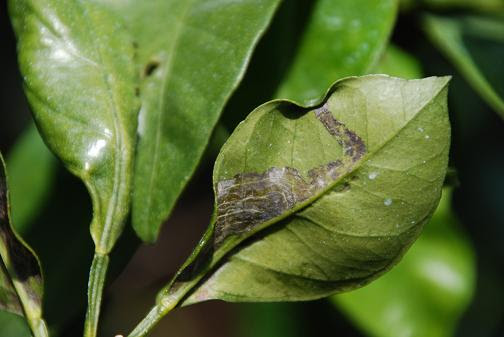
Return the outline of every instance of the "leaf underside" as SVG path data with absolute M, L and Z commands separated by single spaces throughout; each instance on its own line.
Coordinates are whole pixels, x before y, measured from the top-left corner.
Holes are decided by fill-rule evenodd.
M 381 75 L 370 75 L 344 79 L 334 84 L 323 101 L 312 107 L 301 107 L 289 101 L 276 100 L 259 107 L 238 127 L 222 149 L 214 168 L 214 187 L 216 195 L 216 214 L 212 240 L 208 244 L 213 252 L 210 263 L 214 270 L 185 301 L 184 305 L 212 299 L 232 301 L 276 301 L 313 299 L 362 286 L 391 268 L 416 238 L 437 205 L 447 166 L 450 132 L 446 106 L 447 78 L 428 78 L 420 80 L 404 80 Z M 225 259 L 217 261 L 225 253 Z
M 475 258 L 470 242 L 461 230 L 451 209 L 450 201 L 451 189 L 445 189 L 439 206 L 418 240 L 407 253 L 399 265 L 391 271 L 365 288 L 332 297 L 332 301 L 337 305 L 370 336 L 381 337 L 397 337 L 407 335 L 413 332 L 418 336 L 443 337 L 453 336 L 458 322 L 469 305 L 475 288 L 475 277 L 476 273 Z

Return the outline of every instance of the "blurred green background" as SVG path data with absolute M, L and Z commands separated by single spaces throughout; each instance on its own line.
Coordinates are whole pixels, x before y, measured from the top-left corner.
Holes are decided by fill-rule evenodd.
M 451 174 L 440 205 L 432 220 L 400 264 L 385 276 L 360 290 L 309 303 L 235 304 L 212 302 L 178 310 L 164 320 L 152 336 L 237 337 L 373 336 L 381 337 L 446 336 L 504 336 L 504 0 L 446 0 L 404 1 L 392 17 L 381 14 L 379 5 L 375 11 L 358 10 L 360 5 L 370 1 L 314 1 L 288 0 L 281 6 L 269 30 L 258 45 L 244 80 L 227 105 L 222 121 L 199 169 L 164 229 L 157 244 L 151 246 L 141 245 L 130 231 L 124 234 L 112 258 L 115 263 L 105 297 L 103 337 L 128 332 L 148 309 L 158 288 L 166 282 L 189 253 L 206 227 L 213 203 L 211 184 L 212 163 L 224 138 L 256 106 L 274 97 L 291 97 L 297 92 L 300 99 L 308 99 L 327 87 L 326 79 L 376 72 L 411 78 L 435 75 L 453 75 L 449 96 L 450 119 L 452 123 Z M 41 257 L 46 279 L 45 314 L 56 336 L 78 336 L 82 328 L 88 268 L 92 257 L 92 244 L 88 231 L 92 209 L 85 188 L 48 153 L 32 124 L 16 61 L 15 41 L 3 1 L 0 26 L 3 68 L 0 91 L 0 150 L 6 155 L 11 185 L 14 225 Z M 29 336 L 22 320 L 10 314 L 0 313 L 0 337 Z M 306 81 L 313 81 L 313 93 L 296 91 L 296 84 L 282 85 L 291 77 L 304 72 Z M 374 54 L 365 52 L 390 31 L 391 44 Z M 343 23 L 328 14 L 337 11 L 354 17 Z M 371 69 L 358 68 L 367 59 L 376 58 Z

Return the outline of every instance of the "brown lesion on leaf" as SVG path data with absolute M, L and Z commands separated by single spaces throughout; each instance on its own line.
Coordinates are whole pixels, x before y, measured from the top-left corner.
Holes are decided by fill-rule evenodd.
M 343 148 L 346 156 L 350 157 L 355 162 L 359 160 L 367 151 L 364 141 L 354 132 L 350 130 L 342 123 L 334 118 L 334 117 L 328 108 L 328 103 L 326 103 L 321 107 L 314 110 L 315 115 L 317 118 L 324 126 L 330 134 L 336 138 L 338 142 Z
M 16 280 L 26 285 L 24 289 L 32 301 L 41 304 L 40 294 L 33 288 L 34 282 L 41 285 L 41 273 L 37 259 L 33 254 L 18 238 L 11 227 L 8 210 L 8 205 L 6 179 L 4 172 L 0 172 L 0 245 L 4 246 L 5 255 L 1 257 L 5 268 L 5 271 L 11 279 Z
M 272 167 L 262 173 L 240 173 L 230 179 L 219 181 L 216 186 L 217 202 L 217 216 L 215 228 L 215 242 L 217 246 L 229 236 L 249 231 L 258 225 L 281 215 L 298 204 L 310 198 L 349 171 L 367 152 L 365 144 L 359 136 L 333 117 L 326 105 L 314 110 L 316 117 L 343 148 L 344 152 L 341 158 L 309 170 L 306 180 L 297 169 L 290 167 Z M 350 186 L 347 181 L 337 191 L 342 192 L 349 190 Z

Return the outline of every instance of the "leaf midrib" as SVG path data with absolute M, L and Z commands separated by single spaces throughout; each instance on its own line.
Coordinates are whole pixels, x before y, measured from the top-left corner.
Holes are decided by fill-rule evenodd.
M 188 0 L 186 5 L 183 10 L 179 20 L 177 22 L 173 36 L 173 42 L 168 51 L 168 59 L 164 68 L 160 92 L 161 93 L 157 111 L 156 140 L 154 148 L 153 168 L 150 172 L 149 184 L 148 184 L 147 188 L 148 192 L 153 190 L 154 182 L 159 165 L 159 150 L 161 142 L 162 124 L 164 113 L 165 91 L 169 81 L 168 78 L 172 70 L 175 58 L 175 51 L 180 41 L 183 30 L 184 22 L 195 0 Z M 154 193 L 147 193 L 146 207 L 145 208 L 147 213 L 151 214 L 150 210 L 152 206 L 152 202 L 154 197 Z
M 106 87 L 106 91 L 110 99 L 113 118 L 114 136 L 114 175 L 112 193 L 106 212 L 105 220 L 99 240 L 96 244 L 96 251 L 105 255 L 108 253 L 111 238 L 110 234 L 114 226 L 114 218 L 116 214 L 118 206 L 119 195 L 122 194 L 125 187 L 124 176 L 127 176 L 126 169 L 128 159 L 129 151 L 125 151 L 122 146 L 126 144 L 126 137 L 119 121 L 120 117 L 117 107 L 119 106 L 116 94 L 112 88 L 106 72 L 101 71 L 103 81 Z M 89 16 L 87 9 L 81 2 L 76 3 L 82 9 L 83 15 L 87 24 L 87 28 L 91 35 L 95 37 L 95 42 L 99 40 L 92 24 L 92 20 Z M 102 51 L 99 45 L 91 42 L 99 58 L 99 64 L 104 65 Z

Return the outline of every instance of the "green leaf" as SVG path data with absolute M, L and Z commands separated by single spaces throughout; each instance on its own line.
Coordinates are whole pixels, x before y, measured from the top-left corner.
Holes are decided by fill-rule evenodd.
M 4 336 L 13 337 L 31 337 L 31 333 L 29 328 L 24 318 L 8 312 L 4 311 L 0 311 L 0 323 L 1 331 Z
M 14 206 L 11 211 L 13 223 L 17 232 L 23 235 L 27 232 L 34 223 L 35 218 L 39 215 L 43 206 L 47 203 L 50 192 L 55 182 L 56 166 L 56 161 L 54 156 L 47 148 L 43 142 L 35 126 L 31 124 L 20 137 L 11 151 L 7 159 L 7 165 L 11 172 L 9 176 L 11 201 Z
M 502 60 L 504 59 L 504 23 L 502 19 L 487 17 L 465 17 L 451 18 L 429 15 L 424 18 L 424 27 L 430 39 L 451 61 L 471 85 L 492 108 L 504 118 L 504 69 Z
M 188 304 L 213 299 L 233 301 L 266 301 L 307 300 L 362 286 L 391 268 L 415 239 L 437 205 L 446 171 L 450 136 L 446 106 L 447 78 L 429 78 L 421 80 L 404 80 L 381 75 L 346 78 L 333 84 L 324 100 L 314 106 L 305 108 L 288 101 L 276 100 L 259 107 L 237 128 L 222 149 L 214 168 L 214 187 L 216 195 L 216 214 L 212 225 L 194 254 L 173 283 L 160 294 L 158 301 L 166 308 L 177 304 L 175 299 L 196 289 L 183 303 Z M 216 266 L 201 285 L 197 283 Z
M 270 21 L 280 0 L 247 0 L 243 1 L 201 0 L 178 1 L 160 0 L 143 1 L 123 0 L 119 1 L 103 1 L 127 21 L 138 47 L 138 66 L 142 72 L 141 91 L 142 107 L 139 118 L 139 139 L 135 170 L 135 186 L 132 210 L 133 226 L 143 240 L 151 242 L 156 240 L 162 223 L 166 220 L 200 160 L 225 103 L 240 81 L 254 47 Z
M 318 0 L 319 1 L 290 0 L 282 3 L 273 21 L 272 25 L 257 47 L 244 79 L 226 106 L 222 121 L 229 130 L 233 130 L 239 122 L 243 120 L 251 110 L 266 101 L 275 98 L 284 98 L 305 101 L 317 98 L 337 79 L 354 75 L 363 75 L 371 72 L 383 51 L 392 30 L 397 11 L 397 0 L 371 1 L 366 0 L 346 1 Z
M 276 96 L 282 98 L 287 98 L 300 102 L 309 102 L 320 98 L 320 94 L 337 79 L 349 76 L 367 74 L 378 61 L 385 47 L 394 24 L 398 7 L 398 0 L 377 1 L 369 0 L 340 1 L 322 0 L 316 2 L 308 24 L 305 29 L 293 62 Z
M 486 12 L 490 12 L 504 9 L 504 1 L 500 0 L 476 0 L 478 1 L 470 0 L 401 0 L 401 6 L 405 9 L 415 8 L 417 6 L 423 6 L 435 10 L 445 10 L 464 9 L 482 11 Z
M 129 211 L 133 168 L 133 154 L 135 142 L 139 105 L 135 95 L 137 79 L 134 63 L 134 43 L 124 31 L 118 18 L 94 2 L 75 1 L 65 2 L 50 0 L 17 0 L 10 2 L 11 17 L 18 39 L 19 64 L 24 78 L 25 89 L 38 126 L 46 142 L 53 152 L 62 159 L 67 168 L 84 181 L 92 197 L 94 216 L 90 229 L 98 252 L 105 255 L 110 251 L 122 230 L 125 219 Z
M 33 252 L 18 236 L 11 225 L 10 220 L 9 198 L 8 193 L 7 180 L 3 158 L 0 153 L 0 255 L 1 259 L 0 264 L 0 309 L 6 310 L 13 313 L 26 317 L 34 336 L 47 336 L 47 330 L 44 322 L 42 319 L 42 305 L 43 285 L 41 269 L 38 259 Z
M 371 72 L 377 73 L 381 73 L 393 76 L 410 79 L 418 78 L 422 76 L 421 66 L 415 58 L 398 47 L 394 45 L 390 44 L 382 55 L 380 61 Z
M 364 288 L 348 293 L 332 297 L 333 302 L 337 305 L 370 336 L 383 337 L 416 336 L 448 337 L 453 335 L 457 323 L 470 302 L 474 290 L 476 273 L 475 258 L 471 244 L 461 231 L 450 206 L 451 189 L 444 191 L 442 200 L 431 221 L 426 225 L 422 235 L 405 256 L 399 265 L 381 278 Z

